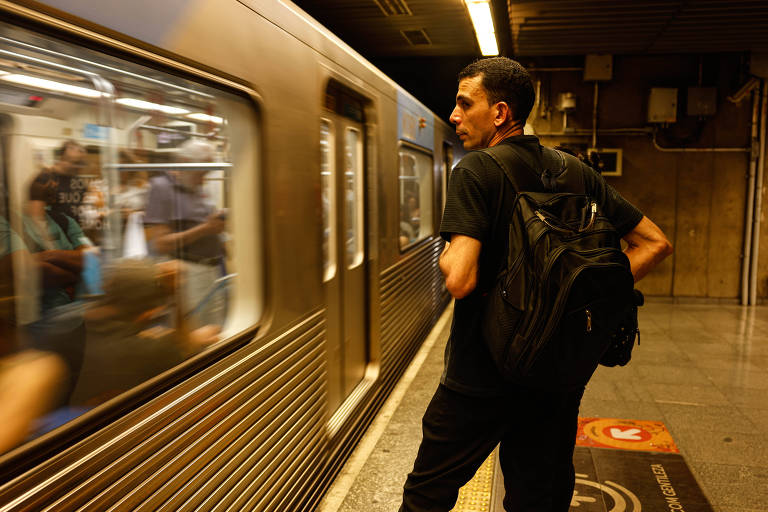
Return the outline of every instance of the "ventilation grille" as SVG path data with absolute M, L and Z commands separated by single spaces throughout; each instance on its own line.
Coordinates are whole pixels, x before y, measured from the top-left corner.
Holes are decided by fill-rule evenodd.
M 222 509 L 255 511 L 296 510 L 295 503 L 312 490 L 313 483 L 321 472 L 327 447 L 324 429 L 326 419 L 325 327 L 323 311 L 317 311 L 274 339 L 247 346 L 87 439 L 37 467 L 22 477 L 0 487 L 0 510 L 11 512 L 34 510 L 78 511 L 83 510 L 184 511 Z
M 431 45 L 431 41 L 426 33 L 422 28 L 417 30 L 401 30 L 402 34 L 411 46 L 420 46 Z
M 410 355 L 415 351 L 441 314 L 449 297 L 443 286 L 443 280 L 438 267 L 438 259 L 443 247 L 443 241 L 438 236 L 432 242 L 418 249 L 407 258 L 386 270 L 380 275 L 381 333 L 381 346 L 382 368 L 386 385 L 390 379 L 395 378 L 410 360 Z
M 409 16 L 413 14 L 404 0 L 374 0 L 385 16 Z

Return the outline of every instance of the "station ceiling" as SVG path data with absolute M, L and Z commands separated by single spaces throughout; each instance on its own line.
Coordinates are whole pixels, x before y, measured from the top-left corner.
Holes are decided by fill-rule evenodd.
M 768 52 L 768 0 L 490 0 L 501 54 L 518 59 L 525 65 L 580 65 L 582 56 L 593 53 L 622 54 L 706 54 L 726 52 Z M 464 0 L 293 0 L 303 9 L 400 84 L 446 120 L 453 107 L 457 73 L 480 54 Z
M 571 55 L 593 53 L 632 54 L 709 53 L 739 51 L 768 51 L 768 1 L 759 0 L 492 0 L 496 29 L 502 52 L 510 56 Z M 472 26 L 463 0 L 294 0 L 298 5 L 369 59 L 390 57 L 480 56 Z

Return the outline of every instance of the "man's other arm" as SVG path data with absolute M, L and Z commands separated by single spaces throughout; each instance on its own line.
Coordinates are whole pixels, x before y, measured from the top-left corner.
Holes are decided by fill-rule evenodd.
M 439 265 L 446 281 L 446 287 L 451 295 L 456 299 L 464 298 L 474 290 L 477 283 L 478 263 L 481 246 L 481 241 L 465 235 L 451 234 L 451 242 L 447 244 L 439 259 Z
M 648 217 L 644 216 L 637 226 L 623 237 L 628 245 L 624 252 L 628 257 L 635 282 L 641 279 L 661 261 L 673 252 L 672 245 L 658 226 L 653 223 Z

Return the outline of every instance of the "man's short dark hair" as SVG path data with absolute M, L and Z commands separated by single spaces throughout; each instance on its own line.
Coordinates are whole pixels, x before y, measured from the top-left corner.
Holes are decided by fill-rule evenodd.
M 487 94 L 489 105 L 501 102 L 506 102 L 512 110 L 515 120 L 525 122 L 529 115 L 534 103 L 535 95 L 533 84 L 530 76 L 526 69 L 516 61 L 505 57 L 491 57 L 477 60 L 464 68 L 458 75 L 459 82 L 465 78 L 470 78 L 481 75 L 482 79 L 481 83 Z
M 61 146 L 54 151 L 54 153 L 57 158 L 61 158 L 65 153 L 69 147 L 77 147 L 82 148 L 85 152 L 85 149 L 82 144 L 72 139 L 68 139 L 63 142 Z

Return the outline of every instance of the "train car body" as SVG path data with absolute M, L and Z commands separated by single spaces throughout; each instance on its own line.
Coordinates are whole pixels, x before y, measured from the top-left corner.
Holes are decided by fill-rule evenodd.
M 0 1 L 0 126 L 4 217 L 8 231 L 32 247 L 23 234 L 38 177 L 63 165 L 67 141 L 74 141 L 83 153 L 57 203 L 74 207 L 72 216 L 97 252 L 104 284 L 64 300 L 85 333 L 69 401 L 45 417 L 53 422 L 0 456 L 0 510 L 312 510 L 449 300 L 436 262 L 443 245 L 438 233 L 447 174 L 461 148 L 452 128 L 295 6 L 272 0 Z M 217 237 L 222 256 L 192 259 L 178 246 L 159 257 L 160 238 L 140 240 L 148 227 L 179 221 L 160 198 L 192 193 L 181 185 L 191 175 L 205 176 L 200 194 L 227 226 Z M 45 278 L 30 269 L 29 251 L 4 251 L 11 268 L 5 290 L 17 346 L 40 350 L 35 333 L 59 329 L 47 323 Z M 173 277 L 167 303 L 143 292 L 155 285 L 161 268 Z M 198 267 L 214 277 L 198 302 L 187 295 Z M 135 318 L 153 318 L 140 333 L 117 317 L 135 305 Z M 182 153 L 190 141 L 200 140 L 216 154 L 203 159 Z M 217 300 L 219 320 L 200 320 L 203 310 Z M 213 326 L 217 335 L 197 338 L 190 333 Z M 134 195 L 150 198 L 130 207 Z

